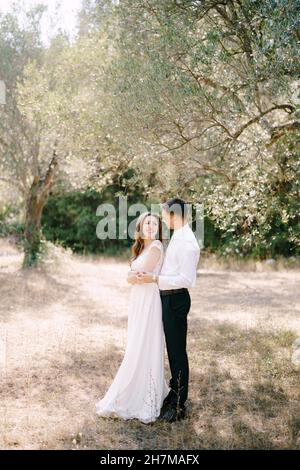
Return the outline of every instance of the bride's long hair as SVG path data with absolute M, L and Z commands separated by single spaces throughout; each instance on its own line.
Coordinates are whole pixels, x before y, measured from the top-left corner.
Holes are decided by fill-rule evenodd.
M 145 212 L 140 214 L 137 220 L 135 228 L 135 236 L 134 234 L 135 241 L 131 249 L 132 253 L 132 257 L 130 260 L 130 265 L 139 255 L 143 251 L 145 246 L 143 236 L 143 225 L 145 220 L 147 216 L 151 216 L 156 218 L 158 222 L 158 229 L 155 238 L 161 241 L 163 236 L 162 231 L 162 221 L 159 215 L 149 212 Z

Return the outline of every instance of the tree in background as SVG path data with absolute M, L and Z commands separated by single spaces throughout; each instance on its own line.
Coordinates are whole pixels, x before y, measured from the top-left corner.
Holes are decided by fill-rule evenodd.
M 119 111 L 115 116 L 121 130 L 126 129 L 127 138 L 138 142 L 136 164 L 146 177 L 150 169 L 156 168 L 156 186 L 151 188 L 154 193 L 169 194 L 180 193 L 191 200 L 204 201 L 206 209 L 217 225 L 227 232 L 227 244 L 225 253 L 254 254 L 263 257 L 275 254 L 283 249 L 284 254 L 299 254 L 299 135 L 300 131 L 299 110 L 299 1 L 270 0 L 266 1 L 247 0 L 237 1 L 153 0 L 132 2 L 124 0 L 115 7 L 118 20 L 118 33 L 115 39 L 120 54 L 111 69 L 112 84 Z
M 104 93 L 102 82 L 107 62 L 111 59 L 105 31 L 92 35 L 83 36 L 72 46 L 64 36 L 55 36 L 48 49 L 44 48 L 41 60 L 30 57 L 22 69 L 22 79 L 17 80 L 15 88 L 11 92 L 15 103 L 14 107 L 26 131 L 23 138 L 16 139 L 17 148 L 13 148 L 9 141 L 3 153 L 3 172 L 10 175 L 10 182 L 18 187 L 22 183 L 22 194 L 25 205 L 25 220 L 24 243 L 25 254 L 23 266 L 28 266 L 36 262 L 40 251 L 42 238 L 41 221 L 42 214 L 52 188 L 59 187 L 65 189 L 84 189 L 90 183 L 99 189 L 109 183 L 113 174 L 121 174 L 128 166 L 130 156 L 113 136 L 113 130 L 105 112 L 109 96 Z M 11 122 L 10 127 L 15 128 L 15 123 Z
M 208 215 L 224 236 L 223 253 L 250 254 L 264 258 L 281 253 L 286 255 L 299 254 L 299 56 L 299 1 L 215 0 L 121 0 L 84 0 L 78 19 L 78 36 L 73 44 L 62 33 L 53 38 L 49 47 L 41 45 L 39 27 L 43 7 L 37 7 L 25 13 L 25 26 L 21 28 L 15 15 L 0 17 L 0 32 L 1 64 L 8 87 L 8 105 L 2 110 L 0 128 L 1 179 L 18 190 L 25 209 L 25 266 L 36 261 L 40 246 L 42 213 L 51 191 L 80 191 L 88 187 L 100 191 L 131 170 L 130 184 L 134 187 L 140 186 L 148 200 L 160 200 L 177 194 L 192 202 L 203 202 Z
M 39 6 L 25 12 L 25 26 L 21 26 L 17 16 L 17 9 L 10 13 L 4 15 L 0 13 L 0 63 L 1 77 L 6 85 L 6 104 L 0 108 L 0 150 L 1 154 L 0 165 L 0 180 L 8 185 L 9 189 L 18 193 L 19 197 L 25 197 L 28 189 L 30 161 L 34 160 L 36 143 L 28 125 L 24 120 L 17 105 L 16 89 L 18 80 L 22 80 L 24 67 L 28 61 L 34 59 L 38 62 L 42 62 L 43 48 L 40 40 L 39 25 L 45 7 Z M 24 146 L 31 147 L 31 151 L 27 152 Z M 24 171 L 27 167 L 28 171 Z

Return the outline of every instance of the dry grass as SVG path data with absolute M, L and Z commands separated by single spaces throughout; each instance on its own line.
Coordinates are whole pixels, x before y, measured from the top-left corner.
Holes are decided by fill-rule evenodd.
M 95 401 L 104 394 L 112 380 L 122 359 L 126 342 L 127 306 L 130 288 L 125 281 L 126 263 L 98 257 L 80 257 L 57 251 L 58 258 L 50 258 L 43 268 L 21 272 L 22 255 L 7 240 L 0 240 L 0 372 L 1 376 L 0 435 L 0 449 L 68 449 L 72 448 L 103 449 L 238 449 L 300 449 L 300 373 L 292 368 L 290 358 L 292 341 L 300 335 L 299 306 L 300 274 L 298 270 L 250 271 L 221 269 L 217 264 L 206 265 L 199 270 L 198 286 L 192 292 L 192 308 L 189 314 L 188 350 L 190 363 L 190 382 L 188 406 L 189 418 L 179 423 L 145 425 L 135 420 L 125 421 L 118 419 L 97 417 L 94 412 Z M 170 378 L 166 356 L 166 378 Z
M 208 270 L 218 269 L 219 270 L 248 271 L 264 272 L 269 271 L 295 270 L 300 271 L 300 256 L 296 257 L 292 256 L 287 258 L 279 256 L 275 259 L 258 260 L 250 258 L 246 259 L 230 255 L 226 257 L 222 257 L 216 254 L 206 253 L 202 252 L 201 257 L 201 267 Z

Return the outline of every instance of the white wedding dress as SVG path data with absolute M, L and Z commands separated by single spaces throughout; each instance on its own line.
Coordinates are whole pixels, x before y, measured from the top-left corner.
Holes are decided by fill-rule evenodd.
M 162 308 L 158 285 L 153 283 L 131 285 L 128 313 L 127 336 L 125 354 L 115 377 L 104 397 L 96 403 L 96 413 L 100 416 L 111 416 L 120 417 L 126 420 L 135 418 L 145 423 L 155 421 L 159 414 L 164 399 L 168 394 L 170 389 L 165 380 L 164 371 L 164 335 L 162 317 Z M 155 247 L 160 249 L 160 256 L 159 260 L 151 272 L 159 274 L 163 261 L 163 244 L 158 240 L 153 240 L 132 263 L 131 270 L 143 270 L 150 250 Z

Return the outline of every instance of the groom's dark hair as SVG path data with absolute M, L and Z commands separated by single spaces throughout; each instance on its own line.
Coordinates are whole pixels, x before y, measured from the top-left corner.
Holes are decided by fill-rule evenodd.
M 161 205 L 162 209 L 170 213 L 171 212 L 174 214 L 179 215 L 183 218 L 186 218 L 188 214 L 188 206 L 186 202 L 182 199 L 178 198 L 173 198 L 168 200 Z

